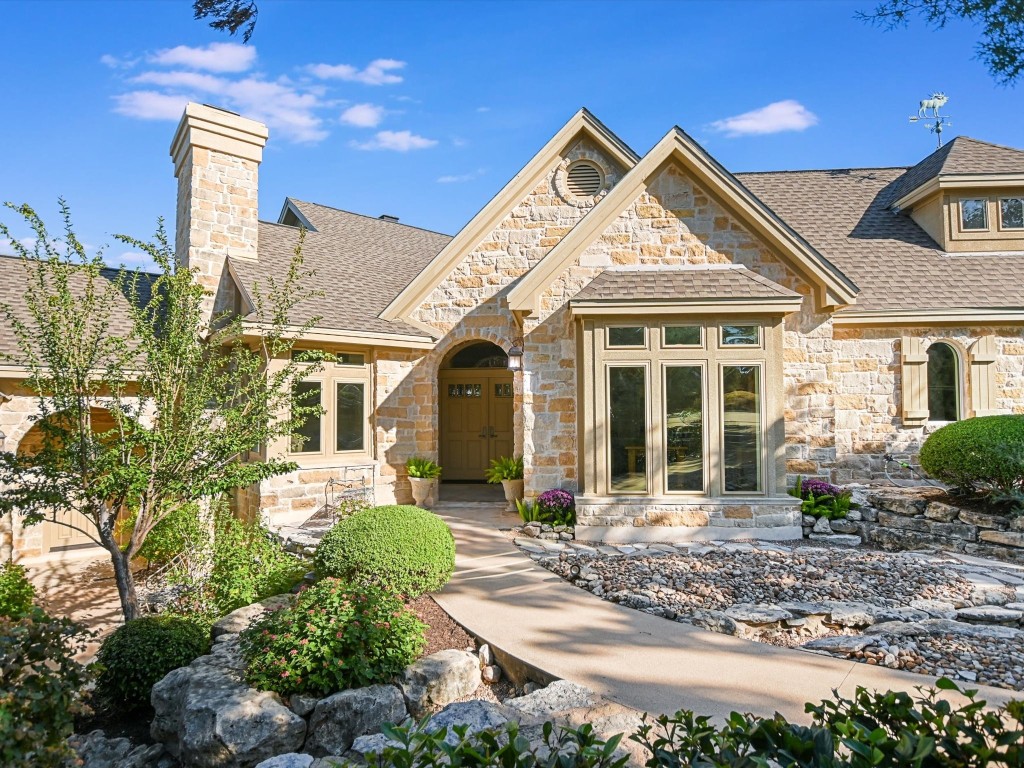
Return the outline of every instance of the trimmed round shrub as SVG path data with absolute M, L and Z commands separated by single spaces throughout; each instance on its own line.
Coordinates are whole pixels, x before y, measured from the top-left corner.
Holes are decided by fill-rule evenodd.
M 210 645 L 209 625 L 193 618 L 166 614 L 144 617 L 130 621 L 120 627 L 103 642 L 97 656 L 101 671 L 97 680 L 96 693 L 99 699 L 114 711 L 130 712 L 149 704 L 151 687 L 173 670 L 187 665 L 200 656 L 208 652 Z
M 321 575 L 365 583 L 374 583 L 409 597 L 437 590 L 449 581 L 454 569 L 455 547 L 451 531 L 439 517 L 425 510 L 412 506 L 380 506 L 361 512 L 341 521 L 325 534 L 315 553 L 315 566 Z
M 0 617 L 12 618 L 16 619 L 27 614 L 32 610 L 35 593 L 34 587 L 27 578 L 26 568 L 7 560 L 0 569 Z
M 418 657 L 425 644 L 425 626 L 387 589 L 368 584 L 354 585 L 339 579 L 328 578 L 301 592 L 293 606 L 269 613 L 241 633 L 241 650 L 246 663 L 246 680 L 257 688 L 287 695 L 305 693 L 322 696 L 336 691 L 390 681 Z
M 974 491 L 985 490 L 1008 494 L 1021 489 L 1024 484 L 1024 415 L 998 415 L 973 418 L 949 424 L 937 430 L 927 438 L 920 451 L 920 465 L 931 476 L 961 491 Z

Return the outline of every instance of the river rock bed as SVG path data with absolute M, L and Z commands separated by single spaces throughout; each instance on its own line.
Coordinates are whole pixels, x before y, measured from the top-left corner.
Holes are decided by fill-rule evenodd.
M 719 542 L 613 545 L 516 537 L 516 545 L 549 570 L 604 599 L 662 617 L 717 632 L 898 669 L 1024 690 L 1024 571 L 1018 566 L 935 552 L 884 552 L 871 549 L 821 546 L 806 542 Z

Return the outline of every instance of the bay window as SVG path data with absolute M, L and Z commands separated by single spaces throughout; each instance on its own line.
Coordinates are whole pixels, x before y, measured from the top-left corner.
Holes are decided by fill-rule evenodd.
M 712 318 L 686 317 L 677 321 L 655 316 L 641 320 L 585 319 L 582 323 L 580 369 L 581 411 L 581 472 L 584 496 L 711 497 L 778 495 L 784 491 L 783 432 L 781 394 L 782 368 L 782 319 L 776 316 L 725 322 Z

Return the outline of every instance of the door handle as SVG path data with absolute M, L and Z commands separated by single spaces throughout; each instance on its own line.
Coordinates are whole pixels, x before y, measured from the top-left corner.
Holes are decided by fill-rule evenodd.
M 493 438 L 497 436 L 496 431 L 494 427 L 488 427 L 489 435 L 489 437 Z
M 484 439 L 485 439 L 491 436 L 488 433 L 487 428 L 485 427 L 478 436 L 479 438 Z

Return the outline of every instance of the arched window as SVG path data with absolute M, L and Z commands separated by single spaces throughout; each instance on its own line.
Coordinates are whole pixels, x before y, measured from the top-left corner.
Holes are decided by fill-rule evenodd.
M 929 420 L 938 422 L 955 421 L 960 418 L 960 368 L 957 352 L 951 345 L 943 342 L 938 342 L 929 346 L 927 353 L 928 358 L 927 369 L 927 381 Z

